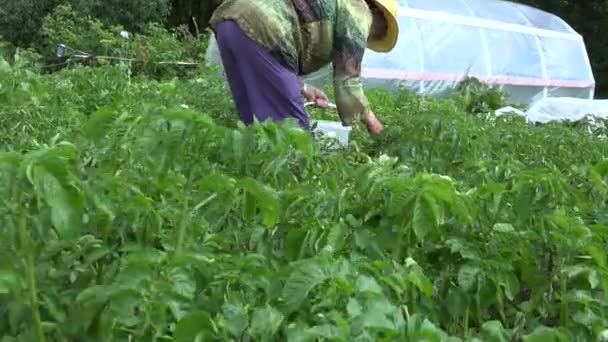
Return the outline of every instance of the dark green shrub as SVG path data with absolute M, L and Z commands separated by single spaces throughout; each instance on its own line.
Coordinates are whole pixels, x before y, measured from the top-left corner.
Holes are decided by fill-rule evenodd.
M 168 30 L 158 23 L 150 23 L 143 27 L 139 33 L 130 33 L 128 38 L 124 38 L 120 34 L 125 28 L 121 26 L 109 26 L 92 17 L 81 14 L 68 5 L 59 5 L 51 14 L 47 16 L 43 22 L 40 47 L 42 53 L 48 61 L 56 61 L 56 47 L 60 44 L 67 45 L 66 56 L 70 56 L 76 50 L 99 56 L 133 59 L 130 63 L 132 73 L 143 73 L 157 77 L 172 77 L 192 68 L 192 66 L 174 65 L 165 62 L 187 61 L 195 63 L 202 60 L 205 37 L 195 38 L 187 32 L 177 29 Z M 104 62 L 97 59 L 94 63 Z M 110 58 L 109 62 L 117 62 Z
M 68 5 L 78 12 L 91 17 L 106 25 L 121 25 L 131 31 L 142 31 L 150 22 L 163 23 L 171 11 L 171 0 L 132 0 L 126 1 L 112 0 L 5 0 L 0 7 L 0 35 L 15 45 L 24 46 L 39 43 L 41 30 L 45 17 L 60 5 Z
M 54 8 L 58 1 L 56 0 L 4 0 L 0 6 L 0 35 L 13 44 L 18 45 L 28 45 L 37 40 L 41 25 L 44 17 Z

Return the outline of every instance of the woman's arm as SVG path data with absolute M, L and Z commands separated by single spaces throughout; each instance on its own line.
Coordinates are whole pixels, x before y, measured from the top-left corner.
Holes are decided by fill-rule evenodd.
M 372 18 L 365 2 L 358 0 L 343 0 L 338 2 L 338 11 L 334 41 L 334 56 L 333 60 L 334 74 L 334 87 L 337 109 L 343 124 L 348 127 L 355 121 L 362 120 L 371 112 L 367 98 L 364 93 L 362 84 L 360 79 L 362 59 L 367 45 L 367 40 L 371 27 Z

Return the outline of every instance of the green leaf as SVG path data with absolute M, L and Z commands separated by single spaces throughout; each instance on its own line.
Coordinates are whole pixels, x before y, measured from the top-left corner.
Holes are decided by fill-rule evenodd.
M 58 307 L 57 302 L 50 297 L 46 295 L 41 295 L 41 302 L 44 303 L 45 310 L 46 310 L 55 322 L 60 323 L 64 323 L 66 317 L 66 313 L 61 310 L 64 308 Z
M 608 183 L 603 179 L 608 173 L 608 161 L 602 161 L 588 170 L 588 175 L 590 180 L 594 182 L 598 190 L 604 194 L 604 197 L 608 191 Z
M 81 291 L 76 297 L 76 302 L 81 303 L 88 304 L 89 302 L 94 303 L 103 303 L 107 301 L 118 289 L 110 286 L 102 285 L 93 285 L 95 286 L 88 287 Z
M 13 290 L 17 289 L 20 282 L 19 279 L 18 274 L 11 270 L 6 269 L 4 270 L 0 270 L 0 294 L 9 294 Z
M 227 195 L 233 192 L 237 183 L 235 179 L 217 171 L 212 171 L 203 178 L 201 180 L 199 184 L 199 189 L 202 191 L 209 191 Z
M 70 173 L 68 159 L 73 158 L 76 152 L 74 147 L 70 145 L 63 145 L 56 148 L 34 152 L 31 156 L 31 161 L 26 168 L 28 170 L 30 181 L 35 186 L 37 194 L 40 197 L 47 203 L 51 210 L 51 220 L 60 237 L 65 238 L 76 238 L 80 233 L 84 208 L 84 197 L 72 179 L 73 177 Z
M 118 115 L 118 112 L 112 108 L 102 108 L 90 115 L 89 119 L 86 124 L 85 128 L 85 132 L 88 138 L 95 142 L 99 142 L 104 135 L 107 134 L 110 124 L 115 120 Z
M 354 318 L 351 323 L 353 333 L 357 335 L 361 334 L 363 329 L 383 329 L 394 330 L 395 326 L 391 320 L 387 317 L 395 313 L 397 309 L 387 299 L 382 297 L 369 301 L 366 309 L 362 311 L 362 313 Z
M 44 191 L 46 194 L 45 198 L 51 208 L 51 218 L 54 225 L 57 229 L 59 234 L 62 238 L 76 238 L 80 233 L 80 228 L 82 221 L 82 216 L 84 207 L 83 198 L 79 191 L 72 187 L 64 187 L 54 178 L 47 178 L 44 182 Z
M 176 342 L 202 342 L 213 336 L 213 325 L 212 320 L 208 313 L 201 311 L 193 311 L 178 321 L 174 332 Z
M 447 301 L 447 305 L 448 313 L 454 318 L 460 318 L 465 314 L 466 310 L 469 306 L 469 297 L 461 288 L 457 287 L 452 287 L 448 290 Z
M 324 247 L 324 250 L 330 253 L 335 253 L 341 249 L 344 243 L 346 233 L 347 229 L 343 223 L 335 223 L 330 229 L 327 235 L 326 243 Z
M 256 201 L 254 195 L 248 192 L 246 192 L 243 197 L 243 203 L 242 212 L 241 214 L 244 220 L 248 222 L 253 221 L 255 218 L 257 210 Z
M 294 323 L 290 323 L 286 328 L 286 341 L 295 342 L 316 342 L 315 336 L 305 324 L 300 322 L 296 322 Z
M 248 325 L 249 318 L 247 308 L 238 302 L 232 301 L 230 302 L 226 302 L 222 307 L 222 311 L 224 324 L 228 330 L 235 338 L 239 338 L 246 329 Z
M 301 151 L 306 157 L 310 158 L 313 156 L 314 148 L 310 134 L 298 128 L 292 128 L 287 131 L 289 137 L 299 151 Z
M 593 270 L 589 272 L 588 278 L 587 278 L 591 288 L 594 289 L 596 289 L 600 284 L 600 278 L 597 271 L 595 270 Z
M 415 314 L 410 317 L 407 323 L 407 334 L 408 340 L 417 341 L 423 341 L 436 342 L 449 341 L 447 334 L 426 318 L 422 318 L 421 314 Z
M 485 196 L 489 194 L 499 194 L 504 192 L 506 188 L 504 184 L 498 183 L 486 183 L 488 184 L 483 184 L 479 186 L 477 191 L 480 196 Z
M 416 199 L 414 203 L 413 216 L 413 220 L 412 222 L 414 231 L 419 240 L 423 240 L 424 238 L 429 232 L 437 227 L 439 215 L 439 209 L 435 200 L 431 195 L 423 191 Z
M 423 178 L 426 182 L 425 187 L 425 192 L 432 194 L 433 198 L 447 203 L 451 203 L 454 199 L 455 192 L 454 189 L 454 180 L 446 175 L 430 174 L 432 175 L 424 175 Z
M 414 259 L 408 257 L 406 260 L 406 264 L 408 271 L 407 279 L 419 289 L 425 296 L 430 297 L 433 292 L 433 285 L 429 278 L 424 274 L 423 270 L 417 263 Z
M 96 262 L 101 259 L 108 255 L 110 253 L 110 249 L 104 246 L 105 247 L 100 247 L 95 249 L 86 255 L 84 262 L 85 265 L 90 265 L 95 262 Z
M 241 181 L 241 186 L 250 194 L 255 198 L 255 204 L 262 210 L 263 218 L 263 223 L 266 227 L 271 228 L 277 223 L 279 216 L 280 210 L 279 195 L 275 190 L 251 178 L 246 178 Z
M 608 266 L 608 259 L 607 257 L 604 249 L 599 247 L 596 245 L 592 245 L 587 248 L 588 253 L 591 255 L 598 265 L 599 266 L 603 268 L 607 268 Z
M 325 266 L 313 259 L 305 262 L 292 272 L 283 289 L 282 296 L 285 302 L 285 310 L 289 313 L 296 311 L 312 289 L 321 284 L 326 280 L 330 278 L 331 274 L 326 271 Z
M 539 326 L 530 334 L 523 337 L 523 342 L 567 342 L 568 340 L 567 336 L 563 334 L 563 333 L 556 329 L 543 326 Z
M 11 65 L 2 57 L 4 56 L 0 56 L 0 71 L 11 71 Z
M 15 171 L 17 167 L 18 167 L 22 160 L 22 155 L 16 152 L 0 152 L 0 165 L 1 169 L 0 170 L 4 171 L 6 170 Z
M 312 340 L 311 342 L 320 340 L 329 341 L 345 342 L 351 340 L 347 337 L 351 337 L 343 330 L 347 330 L 345 329 L 334 325 L 326 324 L 315 326 L 309 329 L 308 333 L 317 338 Z
M 357 228 L 361 227 L 362 223 L 360 219 L 356 218 L 351 214 L 347 214 L 345 218 L 345 221 L 352 227 Z
M 301 228 L 297 227 L 293 227 L 287 232 L 287 236 L 285 240 L 285 245 L 284 252 L 289 260 L 297 260 L 300 256 L 301 251 L 302 247 L 307 235 L 308 230 Z
M 445 240 L 445 244 L 450 247 L 450 251 L 453 253 L 459 253 L 462 257 L 466 259 L 477 260 L 480 258 L 479 253 L 476 249 L 474 244 L 463 239 L 459 238 L 453 238 Z
M 469 224 L 473 222 L 473 217 L 472 217 L 470 208 L 468 205 L 467 198 L 463 195 L 458 194 L 455 198 L 450 204 L 450 209 L 453 215 L 465 224 Z
M 506 223 L 497 223 L 493 226 L 493 230 L 497 232 L 508 233 L 513 232 L 515 231 L 514 227 L 510 224 Z
M 519 281 L 516 275 L 512 272 L 499 272 L 500 285 L 504 286 L 506 296 L 510 300 L 514 300 L 516 296 L 519 292 L 520 284 L 519 286 Z
M 481 328 L 481 336 L 483 341 L 509 342 L 511 339 L 510 335 L 504 328 L 501 322 L 497 321 L 488 321 L 484 322 Z
M 277 332 L 282 323 L 284 318 L 283 314 L 274 308 L 267 304 L 264 308 L 259 308 L 254 310 L 252 318 L 251 327 L 251 334 L 259 338 L 266 340 L 274 336 Z
M 368 276 L 362 275 L 358 277 L 356 284 L 357 290 L 362 293 L 382 294 L 382 290 L 380 286 L 374 278 Z
M 482 271 L 478 267 L 471 264 L 463 264 L 459 270 L 458 275 L 458 283 L 463 290 L 468 291 L 472 290 L 476 287 L 477 279 L 477 275 Z
M 355 298 L 349 298 L 346 309 L 351 319 L 358 316 L 363 313 L 363 308 Z

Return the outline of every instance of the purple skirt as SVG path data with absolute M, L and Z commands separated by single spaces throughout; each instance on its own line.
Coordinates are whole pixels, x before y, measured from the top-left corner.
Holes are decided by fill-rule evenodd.
M 243 122 L 247 125 L 254 123 L 254 117 L 259 121 L 271 120 L 280 121 L 289 118 L 294 118 L 303 129 L 310 129 L 309 115 L 306 113 L 300 87 L 299 77 L 295 71 L 289 69 L 272 56 L 269 51 L 246 35 L 235 21 L 227 20 L 215 25 L 214 30 L 226 77 L 237 109 Z

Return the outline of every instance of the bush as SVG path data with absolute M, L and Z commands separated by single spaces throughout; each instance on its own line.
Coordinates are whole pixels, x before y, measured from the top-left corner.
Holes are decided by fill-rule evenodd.
M 41 25 L 44 17 L 55 7 L 57 0 L 5 0 L 0 7 L 0 35 L 13 44 L 21 46 L 29 45 L 37 41 Z
M 458 84 L 457 89 L 463 103 L 467 112 L 473 114 L 487 113 L 498 109 L 504 105 L 507 97 L 506 93 L 498 88 L 489 86 L 483 83 L 478 79 L 474 77 L 468 77 Z
M 66 52 L 71 55 L 73 49 L 100 56 L 118 57 L 137 60 L 130 63 L 134 73 L 145 73 L 156 77 L 175 76 L 184 70 L 188 70 L 188 67 L 159 64 L 159 62 L 187 61 L 196 62 L 202 60 L 204 39 L 197 39 L 185 31 L 178 29 L 168 30 L 157 23 L 150 23 L 141 29 L 141 33 L 130 33 L 128 38 L 121 37 L 121 33 L 125 28 L 119 25 L 115 26 L 109 26 L 96 19 L 82 15 L 68 5 L 59 5 L 50 15 L 45 18 L 42 28 L 42 39 L 40 48 L 47 60 L 54 60 L 57 44 L 65 44 L 68 48 Z
M 149 23 L 163 23 L 169 14 L 171 9 L 171 0 L 131 0 L 127 1 L 121 0 L 71 0 L 65 3 L 72 3 L 74 8 L 81 12 L 98 19 L 106 25 L 121 25 L 130 31 L 140 31 L 146 28 Z
M 150 22 L 163 23 L 170 12 L 171 6 L 171 0 L 131 0 L 127 1 L 115 0 L 8 0 L 1 3 L 0 10 L 0 34 L 13 44 L 21 46 L 27 46 L 38 43 L 44 18 L 59 5 L 69 5 L 78 12 L 94 18 L 104 24 L 109 25 L 121 25 L 131 31 L 142 31 Z
M 44 19 L 41 31 L 41 42 L 39 47 L 45 56 L 50 57 L 55 55 L 55 49 L 59 43 L 93 54 L 112 54 L 127 55 L 124 57 L 134 57 L 130 47 L 128 41 L 121 37 L 120 32 L 125 29 L 120 26 L 114 26 L 108 27 L 98 20 L 82 14 L 76 11 L 69 5 L 60 5 Z

